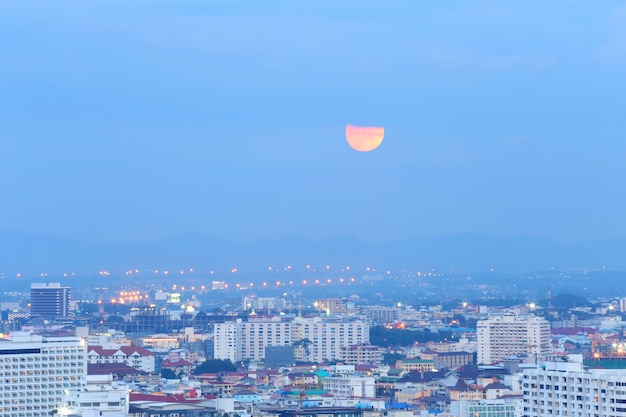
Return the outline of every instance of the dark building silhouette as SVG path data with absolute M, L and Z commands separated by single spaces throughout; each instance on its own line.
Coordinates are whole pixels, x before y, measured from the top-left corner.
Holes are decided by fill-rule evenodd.
M 31 286 L 31 308 L 30 306 L 31 315 L 39 315 L 46 318 L 63 317 L 68 317 L 70 310 L 71 288 L 62 286 L 60 283 L 33 283 Z

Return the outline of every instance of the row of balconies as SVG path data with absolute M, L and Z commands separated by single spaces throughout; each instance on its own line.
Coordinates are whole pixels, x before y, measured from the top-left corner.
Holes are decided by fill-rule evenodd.
M 55 375 L 42 378 L 34 378 L 20 379 L 6 380 L 5 379 L 5 384 L 10 384 L 12 385 L 0 385 L 0 390 L 9 390 L 14 389 L 15 386 L 20 386 L 20 387 L 33 385 L 37 387 L 42 384 L 44 385 L 47 384 L 58 386 L 64 381 L 82 381 L 82 375 L 60 376 L 53 376 Z M 7 383 L 6 381 L 11 381 Z

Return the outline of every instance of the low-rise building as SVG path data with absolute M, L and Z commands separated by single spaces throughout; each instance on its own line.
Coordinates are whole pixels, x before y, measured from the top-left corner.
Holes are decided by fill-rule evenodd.
M 155 372 L 156 362 L 156 355 L 151 351 L 142 347 L 136 346 L 88 346 L 88 363 L 93 364 L 122 363 L 141 371 L 148 373 Z
M 346 364 L 352 365 L 365 364 L 378 364 L 382 363 L 383 357 L 385 350 L 377 346 L 366 344 L 358 344 L 341 347 L 341 361 Z
M 358 397 L 375 397 L 376 391 L 375 378 L 359 374 L 351 374 L 353 375 L 337 376 L 325 376 L 323 383 L 324 390 L 331 394 L 339 396 Z

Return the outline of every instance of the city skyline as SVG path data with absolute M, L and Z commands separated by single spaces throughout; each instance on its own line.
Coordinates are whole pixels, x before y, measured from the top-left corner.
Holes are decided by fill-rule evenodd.
M 0 36 L 7 40 L 2 49 L 0 120 L 0 199 L 0 231 L 12 230 L 97 242 L 153 241 L 190 232 L 246 243 L 261 239 L 299 236 L 314 240 L 349 235 L 370 242 L 465 233 L 542 237 L 564 242 L 626 237 L 626 201 L 618 186 L 626 180 L 623 106 L 624 32 L 625 11 L 618 1 L 591 6 L 561 2 L 532 6 L 524 2 L 479 1 L 467 4 L 397 2 L 393 7 L 376 2 L 277 2 L 242 5 L 225 2 L 175 4 L 166 2 L 59 2 L 47 7 L 28 2 L 4 2 L 0 7 Z M 385 139 L 377 150 L 362 154 L 348 147 L 344 133 L 347 125 L 384 127 Z

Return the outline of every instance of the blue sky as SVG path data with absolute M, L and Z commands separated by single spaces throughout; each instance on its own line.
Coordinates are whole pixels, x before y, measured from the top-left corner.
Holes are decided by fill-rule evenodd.
M 300 236 L 316 239 L 350 234 L 371 241 L 472 232 L 507 236 L 532 235 L 563 241 L 626 237 L 626 140 L 626 9 L 622 2 L 378 1 L 57 1 L 49 3 L 7 0 L 0 3 L 0 228 L 97 241 L 153 240 L 192 231 L 246 243 L 261 238 Z M 385 126 L 385 140 L 375 152 L 359 153 L 349 149 L 343 134 L 346 124 Z

